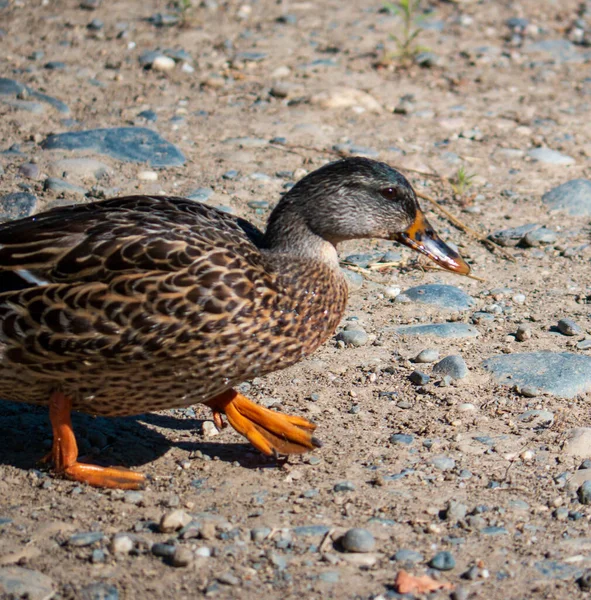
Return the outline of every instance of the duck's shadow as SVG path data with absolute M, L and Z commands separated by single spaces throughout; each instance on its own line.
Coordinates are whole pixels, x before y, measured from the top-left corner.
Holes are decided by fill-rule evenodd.
M 72 420 L 81 455 L 91 462 L 99 464 L 135 467 L 147 464 L 162 456 L 173 446 L 180 448 L 190 453 L 197 451 L 225 462 L 237 462 L 248 468 L 275 467 L 278 462 L 258 454 L 248 443 L 217 443 L 194 441 L 190 433 L 186 434 L 181 441 L 174 441 L 175 431 L 194 432 L 197 439 L 203 420 L 173 415 L 165 412 L 113 418 L 93 417 L 78 413 L 72 413 Z M 26 470 L 39 467 L 39 459 L 50 450 L 52 434 L 47 407 L 0 401 L 0 465 L 9 465 Z M 170 430 L 170 435 L 160 432 L 154 427 Z

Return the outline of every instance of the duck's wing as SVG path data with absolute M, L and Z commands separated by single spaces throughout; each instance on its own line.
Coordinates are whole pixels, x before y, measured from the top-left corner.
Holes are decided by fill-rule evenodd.
M 144 360 L 160 361 L 187 355 L 207 344 L 224 344 L 228 348 L 242 336 L 251 336 L 244 323 L 256 324 L 253 315 L 264 317 L 273 296 L 274 278 L 266 272 L 260 252 L 253 241 L 260 232 L 235 218 L 205 206 L 182 199 L 131 197 L 71 208 L 63 208 L 0 227 L 0 319 L 0 345 L 2 360 L 27 366 L 43 375 L 65 376 L 106 363 L 125 365 Z
M 58 208 L 36 216 L 0 225 L 0 293 L 54 283 L 106 282 L 119 275 L 149 272 L 168 273 L 189 267 L 198 257 L 218 246 L 236 253 L 249 263 L 257 266 L 260 257 L 256 246 L 262 239 L 262 233 L 249 223 L 210 207 L 181 198 L 133 196 L 94 203 Z

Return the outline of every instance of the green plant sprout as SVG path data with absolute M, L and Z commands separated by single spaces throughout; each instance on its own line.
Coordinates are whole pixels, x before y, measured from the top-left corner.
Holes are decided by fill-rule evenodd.
M 469 174 L 466 170 L 462 164 L 458 169 L 454 178 L 450 180 L 450 183 L 455 195 L 459 197 L 463 197 L 472 184 L 476 174 Z
M 396 59 L 402 63 L 410 63 L 418 53 L 428 50 L 427 48 L 419 45 L 416 42 L 417 37 L 422 33 L 423 28 L 415 25 L 423 17 L 419 13 L 420 0 L 400 0 L 397 2 L 385 2 L 383 5 L 386 10 L 392 14 L 402 16 L 402 31 L 400 36 L 390 34 L 390 38 L 396 43 L 397 49 L 394 53 L 388 53 L 386 58 L 389 60 Z

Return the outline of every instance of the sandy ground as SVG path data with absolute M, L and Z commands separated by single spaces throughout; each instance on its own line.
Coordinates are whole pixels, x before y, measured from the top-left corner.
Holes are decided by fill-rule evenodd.
M 0 150 L 18 144 L 21 152 L 0 153 L 0 194 L 33 193 L 37 209 L 81 200 L 76 194 L 43 190 L 47 175 L 61 175 L 55 161 L 75 155 L 41 149 L 48 134 L 100 127 L 149 126 L 186 155 L 186 165 L 161 170 L 90 152 L 74 154 L 101 161 L 109 168 L 98 178 L 84 171 L 66 179 L 98 198 L 133 193 L 186 194 L 203 187 L 214 191 L 206 202 L 230 208 L 262 227 L 284 184 L 338 156 L 332 148 L 363 151 L 402 169 L 419 191 L 436 198 L 457 217 L 482 234 L 530 223 L 546 225 L 558 234 L 557 241 L 541 248 L 506 248 L 507 255 L 491 251 L 435 212 L 429 214 L 443 238 L 455 243 L 484 282 L 423 269 L 427 265 L 405 250 L 394 266 L 361 273 L 362 284 L 353 286 L 345 320 L 355 317 L 370 337 L 363 347 L 342 347 L 334 339 L 298 366 L 249 383 L 248 394 L 254 400 L 316 421 L 324 448 L 283 462 L 265 459 L 252 450 L 231 428 L 212 436 L 209 413 L 201 407 L 113 420 L 76 415 L 75 428 L 83 451 L 106 463 L 139 468 L 153 478 L 141 494 L 101 491 L 50 477 L 36 462 L 50 446 L 50 430 L 45 409 L 0 402 L 0 590 L 19 598 L 18 588 L 8 587 L 8 573 L 24 567 L 30 598 L 396 598 L 395 579 L 400 569 L 450 582 L 456 587 L 433 594 L 435 598 L 588 598 L 584 584 L 576 582 L 591 564 L 590 507 L 581 503 L 564 473 L 575 473 L 584 458 L 564 452 L 563 441 L 573 427 L 590 427 L 589 393 L 566 398 L 540 393 L 520 396 L 510 386 L 498 386 L 481 367 L 483 359 L 519 351 L 586 352 L 575 345 L 583 337 L 553 333 L 559 318 L 572 318 L 589 333 L 589 217 L 548 212 L 540 197 L 555 186 L 591 174 L 591 72 L 587 47 L 573 44 L 563 52 L 534 45 L 545 39 L 566 42 L 576 36 L 577 2 L 424 2 L 423 29 L 416 41 L 432 53 L 428 67 L 383 60 L 397 50 L 390 34 L 402 35 L 400 16 L 380 12 L 380 2 L 206 2 L 186 7 L 178 24 L 160 27 L 147 20 L 156 13 L 180 15 L 174 8 L 158 2 L 104 2 L 92 11 L 75 2 L 12 0 L 0 9 L 1 44 L 0 74 L 67 103 L 68 116 L 43 103 L 41 113 L 0 102 Z M 392 288 L 444 282 L 462 289 L 476 300 L 472 309 L 456 312 L 391 299 Z M 431 374 L 431 365 L 416 365 L 410 361 L 423 348 L 438 349 L 440 356 L 461 355 L 469 368 L 468 378 L 437 386 L 438 378 L 416 387 L 408 376 L 417 368 Z M 472 322 L 475 311 L 488 311 L 490 320 L 475 318 L 479 336 L 463 340 L 400 336 L 393 330 L 400 325 L 420 322 Z M 138 58 L 143 51 L 180 48 L 190 55 L 164 71 L 141 68 Z M 344 552 L 340 535 L 351 528 L 369 530 L 376 542 L 369 552 Z M 163 515 L 179 509 L 194 517 L 193 533 L 161 532 L 158 523 Z M 528 154 L 533 147 L 549 147 L 573 159 L 568 165 L 534 161 Z M 389 243 L 349 242 L 341 256 L 392 249 Z M 451 570 L 432 569 L 428 564 L 439 552 L 450 552 L 456 564 Z M 472 176 L 465 188 L 453 191 L 445 179 L 456 177 L 460 167 Z M 549 410 L 553 419 L 522 417 L 526 410 Z M 518 343 L 515 333 L 521 324 L 530 329 L 531 337 Z M 505 21 L 513 16 L 528 20 L 526 26 L 512 28 Z M 73 534 L 100 532 L 102 535 L 81 540 Z M 408 434 L 407 444 L 390 439 L 393 434 Z M 65 63 L 63 68 L 45 68 L 51 60 Z M 138 115 L 152 109 L 155 122 Z M 32 590 L 33 577 L 48 576 Z

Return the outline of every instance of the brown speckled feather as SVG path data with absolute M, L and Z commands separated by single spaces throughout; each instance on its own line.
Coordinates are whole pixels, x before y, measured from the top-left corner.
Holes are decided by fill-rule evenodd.
M 127 415 L 202 402 L 240 382 L 291 365 L 314 350 L 335 330 L 346 304 L 346 284 L 337 270 L 320 261 L 311 261 L 261 249 L 263 235 L 250 224 L 212 208 L 180 198 L 128 197 L 87 205 L 55 209 L 40 216 L 0 226 L 0 399 L 46 404 L 51 392 L 58 389 L 73 397 L 73 409 L 106 416 Z

